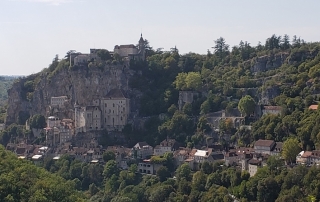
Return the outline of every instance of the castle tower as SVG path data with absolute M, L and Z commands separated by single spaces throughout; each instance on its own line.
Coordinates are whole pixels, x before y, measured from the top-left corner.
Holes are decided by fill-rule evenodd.
M 141 36 L 139 40 L 139 48 L 138 46 L 139 50 L 140 58 L 143 60 L 145 60 L 145 42 L 142 36 L 142 32 L 141 35 Z

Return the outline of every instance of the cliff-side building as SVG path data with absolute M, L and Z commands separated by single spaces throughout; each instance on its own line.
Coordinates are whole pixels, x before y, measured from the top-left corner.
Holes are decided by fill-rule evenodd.
M 128 122 L 128 118 L 130 113 L 130 99 L 126 97 L 124 91 L 119 89 L 114 89 L 107 93 L 106 97 L 99 99 L 95 99 L 92 106 L 81 107 L 77 102 L 74 106 L 75 116 L 74 114 L 75 124 L 75 133 L 81 132 L 85 132 L 95 130 L 102 130 L 104 129 L 108 131 L 121 131 Z
M 127 123 L 130 111 L 130 99 L 124 94 L 123 90 L 117 89 L 112 89 L 106 96 L 106 97 L 101 100 L 102 118 L 102 125 L 106 130 L 111 131 L 121 131 L 123 128 Z
M 134 60 L 145 60 L 145 42 L 141 33 L 141 36 L 138 43 L 138 46 L 132 45 L 134 44 L 122 45 L 116 45 L 114 48 L 114 54 L 118 54 L 120 57 L 129 59 L 129 60 L 133 59 Z

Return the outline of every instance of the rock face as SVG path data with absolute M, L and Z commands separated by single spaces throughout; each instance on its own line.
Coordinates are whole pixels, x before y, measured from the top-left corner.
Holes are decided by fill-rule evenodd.
M 278 68 L 284 63 L 287 58 L 289 54 L 287 53 L 283 53 L 279 54 L 266 56 L 263 56 L 256 58 L 252 67 L 251 66 L 251 71 L 254 72 L 262 72 Z
M 75 70 L 70 70 L 66 68 L 59 70 L 54 75 L 49 75 L 49 73 L 43 72 L 39 73 L 35 80 L 33 95 L 28 101 L 25 95 L 23 95 L 25 82 L 29 80 L 31 76 L 21 79 L 13 85 L 11 89 L 8 91 L 9 99 L 7 112 L 6 125 L 17 122 L 23 123 L 25 117 L 37 114 L 50 115 L 50 111 L 49 108 L 51 97 L 63 96 L 67 96 L 69 100 L 66 104 L 65 109 L 67 109 L 64 118 L 73 118 L 74 103 L 77 101 L 80 106 L 87 106 L 92 105 L 92 101 L 103 97 L 111 90 L 116 88 L 124 90 L 130 99 L 131 108 L 133 111 L 137 111 L 136 100 L 136 94 L 133 90 L 129 89 L 128 83 L 130 78 L 134 75 L 134 71 L 124 65 L 108 65 L 102 69 L 94 67 L 90 68 L 84 67 L 80 67 Z

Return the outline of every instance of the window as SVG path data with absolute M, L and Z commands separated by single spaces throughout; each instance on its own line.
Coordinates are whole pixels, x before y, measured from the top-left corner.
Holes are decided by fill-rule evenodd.
M 115 104 L 113 102 L 113 107 L 115 107 Z
M 105 102 L 105 107 L 107 107 L 107 104 Z
M 122 115 L 120 119 L 121 119 L 121 122 L 123 120 Z

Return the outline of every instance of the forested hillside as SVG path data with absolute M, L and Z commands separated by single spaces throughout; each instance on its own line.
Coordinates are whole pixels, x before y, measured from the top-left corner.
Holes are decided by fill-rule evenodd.
M 149 50 L 149 56 L 145 62 L 135 63 L 131 67 L 139 72 L 133 78 L 130 83 L 132 88 L 137 88 L 143 92 L 140 112 L 141 116 L 156 116 L 161 113 L 166 113 L 168 118 L 164 123 L 155 118 L 147 121 L 145 137 L 140 137 L 141 133 L 136 133 L 137 140 L 146 139 L 152 144 L 168 136 L 183 141 L 187 144 L 194 145 L 200 142 L 205 142 L 207 129 L 203 128 L 207 120 L 204 115 L 221 110 L 231 111 L 239 105 L 239 100 L 247 95 L 255 100 L 255 105 L 273 105 L 282 107 L 281 116 L 269 115 L 255 121 L 257 119 L 250 119 L 254 106 L 247 113 L 243 112 L 247 117 L 247 124 L 253 126 L 252 131 L 242 128 L 237 131 L 227 123 L 220 126 L 220 133 L 232 133 L 232 142 L 239 146 L 245 146 L 260 138 L 265 139 L 272 139 L 278 141 L 285 141 L 290 135 L 299 138 L 302 149 L 313 149 L 320 143 L 319 134 L 318 112 L 306 109 L 312 104 L 317 105 L 319 100 L 320 86 L 319 80 L 320 72 L 320 43 L 309 43 L 294 36 L 291 42 L 288 35 L 280 36 L 273 35 L 262 44 L 254 46 L 247 42 L 241 41 L 238 46 L 229 47 L 223 37 L 216 40 L 212 51 L 208 51 L 207 55 L 201 55 L 194 53 L 180 55 L 176 48 L 166 52 Z M 181 111 L 177 111 L 178 90 L 191 90 L 201 92 L 192 104 L 186 104 Z M 190 124 L 192 117 L 198 117 L 198 123 Z
M 320 44 L 316 42 L 307 42 L 295 36 L 290 39 L 288 35 L 280 36 L 274 35 L 255 46 L 246 41 L 240 41 L 239 45 L 230 47 L 222 36 L 207 47 L 210 48 L 205 56 L 196 53 L 180 54 L 178 48 L 173 48 L 169 51 L 155 50 L 147 43 L 147 57 L 145 61 L 131 61 L 130 68 L 135 71 L 129 82 L 130 91 L 139 92 L 139 106 L 137 118 L 146 118 L 143 127 L 134 127 L 128 124 L 123 131 L 126 142 L 121 142 L 129 147 L 140 141 L 145 141 L 154 147 L 166 138 L 173 138 L 189 149 L 200 148 L 209 144 L 214 131 L 218 136 L 216 144 L 221 144 L 227 150 L 231 146 L 251 146 L 257 139 L 268 139 L 284 142 L 282 157 L 288 163 L 292 163 L 300 150 L 320 149 L 320 108 L 312 110 L 308 109 L 310 105 L 318 105 L 320 96 Z M 73 187 L 84 192 L 94 201 L 128 202 L 149 201 L 157 202 L 168 201 L 194 202 L 199 201 L 233 201 L 234 196 L 242 201 L 275 201 L 279 202 L 296 201 L 320 201 L 320 171 L 318 167 L 294 166 L 285 166 L 283 160 L 276 157 L 270 157 L 264 167 L 259 169 L 255 176 L 250 178 L 250 174 L 235 167 L 229 167 L 216 163 L 203 163 L 199 171 L 193 172 L 186 163 L 174 171 L 172 155 L 167 153 L 162 157 L 158 157 L 163 164 L 156 176 L 142 175 L 137 172 L 137 166 L 133 163 L 128 170 L 120 170 L 117 165 L 114 154 L 104 153 L 105 165 L 83 163 L 66 155 L 56 161 L 46 159 L 43 166 L 49 171 L 70 181 L 65 181 L 57 177 L 55 182 L 47 173 L 40 169 L 33 173 L 37 179 L 48 175 L 50 183 L 30 180 L 20 186 L 30 183 L 31 191 L 26 193 L 23 188 L 16 188 L 14 193 L 4 182 L 1 198 L 9 197 L 7 201 L 19 200 L 23 196 L 44 197 L 55 202 L 57 196 L 47 190 L 55 190 L 63 196 L 78 197 Z M 90 63 L 87 67 L 70 66 L 68 55 L 63 60 L 55 59 L 49 68 L 27 78 L 22 87 L 24 98 L 30 102 L 40 75 L 45 76 L 50 80 L 59 71 L 72 72 L 84 67 L 90 79 L 90 71 L 95 68 L 102 72 L 106 71 L 103 64 Z M 223 110 L 231 114 L 237 107 L 244 117 L 246 127 L 234 127 L 228 119 L 220 123 L 218 128 L 211 127 L 207 118 L 210 114 Z M 1 133 L 1 144 L 25 136 L 24 131 L 16 125 L 11 125 Z M 18 184 L 20 177 L 14 173 L 24 172 L 12 165 L 12 163 L 1 163 L 4 179 Z M 260 117 L 255 114 L 255 108 L 265 105 L 281 106 L 281 114 L 275 115 L 271 114 Z M 179 91 L 193 91 L 197 93 L 192 102 L 184 105 L 182 109 L 178 110 Z M 123 64 L 121 58 L 108 58 L 107 64 Z M 120 143 L 110 139 L 104 146 Z M 12 154 L 2 151 L 2 160 L 6 160 L 5 156 Z M 224 139 L 225 134 L 231 135 L 230 140 Z M 58 181 L 63 188 L 55 187 Z M 22 164 L 28 168 L 31 164 Z M 39 190 L 40 185 L 45 187 Z
M 76 201 L 85 201 L 85 196 L 75 190 L 75 183 L 71 181 L 67 181 L 60 177 L 34 165 L 29 161 L 18 159 L 17 156 L 8 151 L 5 150 L 3 146 L 0 146 L 0 168 L 1 172 L 0 173 L 0 200 L 7 202 L 36 201 L 34 202 L 57 201 L 65 202 Z

